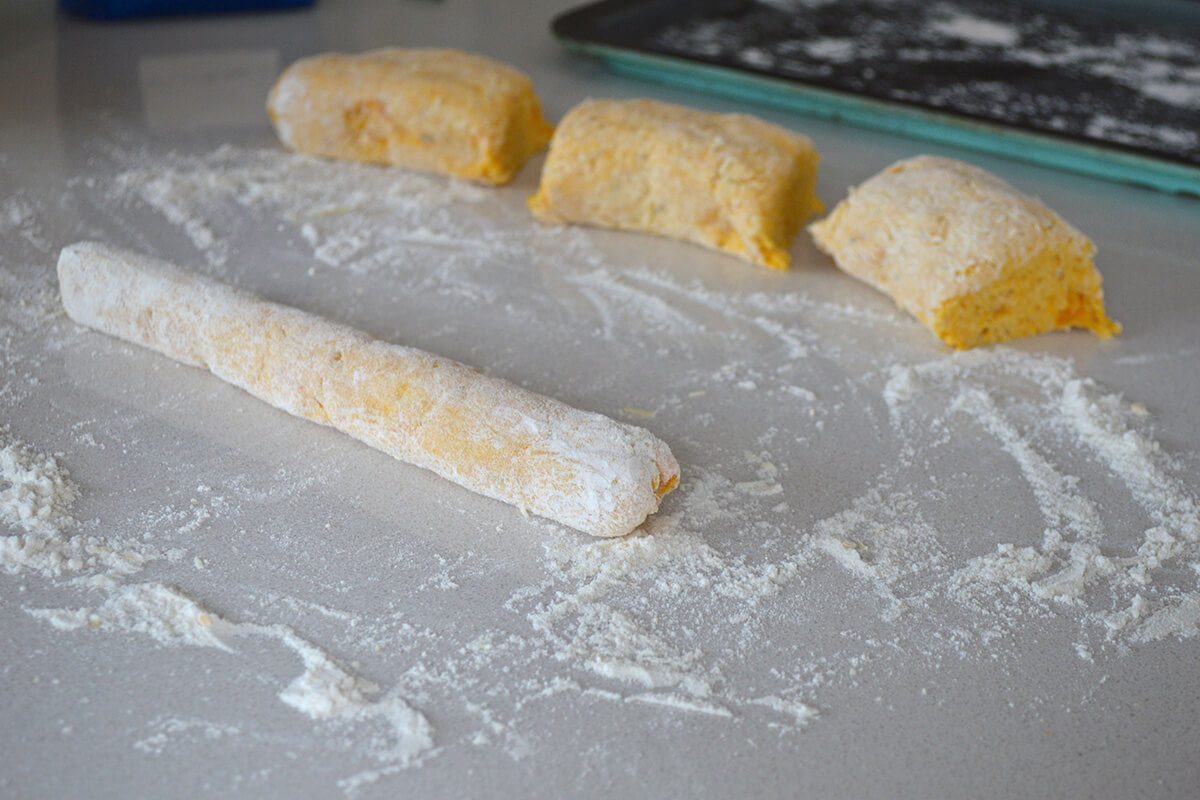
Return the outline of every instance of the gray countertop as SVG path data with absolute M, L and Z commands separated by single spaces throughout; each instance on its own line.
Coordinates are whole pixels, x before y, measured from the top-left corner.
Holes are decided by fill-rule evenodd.
M 23 2 L 0 3 L 0 331 L 5 379 L 0 394 L 0 713 L 0 795 L 19 797 L 357 796 L 1195 797 L 1200 791 L 1200 411 L 1200 203 L 619 78 L 560 49 L 548 31 L 558 3 L 414 2 L 325 2 L 300 13 L 87 24 Z M 552 120 L 586 97 L 649 97 L 717 110 L 747 110 L 812 137 L 822 155 L 819 193 L 829 207 L 881 167 L 924 151 L 968 159 L 1040 198 L 1096 241 L 1109 311 L 1125 328 L 1113 341 L 1071 331 L 953 355 L 883 296 L 842 274 L 801 234 L 790 271 L 775 273 L 684 243 L 608 231 L 538 226 L 524 207 L 537 182 L 540 156 L 500 190 L 379 167 L 316 161 L 280 149 L 261 105 L 282 66 L 306 54 L 390 45 L 451 45 L 508 61 L 530 75 Z M 71 324 L 59 305 L 53 267 L 62 246 L 89 237 L 144 251 L 377 335 L 472 364 L 546 395 L 647 428 L 672 445 L 684 479 L 645 528 L 623 540 L 595 540 L 470 493 L 320 426 L 285 415 L 204 373 Z

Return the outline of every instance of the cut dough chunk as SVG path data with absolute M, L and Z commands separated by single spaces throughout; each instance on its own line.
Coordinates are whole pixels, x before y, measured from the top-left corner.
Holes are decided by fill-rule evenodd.
M 76 322 L 158 351 L 184 363 L 201 367 L 280 409 L 331 426 L 405 462 L 423 467 L 472 490 L 599 537 L 629 533 L 657 508 L 661 497 L 677 485 L 680 470 L 668 447 L 648 431 L 566 405 L 452 361 L 420 351 L 379 341 L 361 332 L 261 298 L 151 258 L 98 243 L 82 241 L 63 250 L 57 267 L 66 312 Z
M 898 305 L 914 315 L 944 342 L 960 349 L 1073 327 L 1086 328 L 1105 338 L 1117 333 L 1121 327 L 1105 314 L 1100 276 L 1093 264 L 1094 246 L 1090 240 L 1038 200 L 1021 193 L 997 177 L 972 165 L 941 157 L 921 156 L 897 163 L 860 185 L 825 218 L 809 226 L 815 241 L 845 271 L 890 295 Z
M 535 217 L 550 223 L 570 222 L 647 232 L 690 241 L 732 253 L 758 264 L 781 269 L 789 265 L 788 247 L 806 219 L 823 208 L 815 195 L 818 155 L 810 139 L 747 115 L 710 113 L 649 100 L 587 100 L 565 115 L 551 142 L 538 193 L 529 202 Z
M 554 129 L 545 119 L 529 79 L 516 69 L 484 57 L 455 50 L 387 48 L 356 55 L 324 54 L 296 61 L 282 74 L 270 92 L 266 108 L 281 140 L 289 148 L 312 155 L 393 165 L 451 175 L 489 184 L 506 184 L 528 158 L 545 146 Z

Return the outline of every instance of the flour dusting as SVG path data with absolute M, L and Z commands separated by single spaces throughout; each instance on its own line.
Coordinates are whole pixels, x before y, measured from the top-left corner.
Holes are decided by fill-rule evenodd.
M 12 438 L 7 431 L 0 429 L 0 520 L 20 527 L 27 533 L 53 535 L 71 523 L 70 509 L 77 495 L 77 488 L 70 480 L 68 472 L 60 466 L 54 456 L 35 452 L 23 443 Z
M 419 174 L 228 146 L 203 154 L 162 154 L 111 146 L 109 172 L 70 187 L 110 219 L 115 240 L 164 223 L 173 238 L 143 246 L 255 291 L 268 284 L 296 294 L 297 303 L 398 341 L 453 355 L 582 406 L 648 427 L 671 444 L 683 467 L 682 484 L 640 530 L 619 539 L 594 540 L 470 495 L 244 399 L 201 374 L 80 330 L 49 310 L 54 286 L 0 273 L 27 303 L 0 299 L 0 326 L 35 357 L 0 354 L 24 378 L 3 389 L 17 402 L 37 402 L 54 384 L 78 387 L 87 402 L 51 407 L 59 437 L 50 456 L 41 434 L 14 426 L 0 437 L 0 577 L 57 597 L 22 603 L 46 633 L 83 649 L 95 635 L 177 649 L 218 683 L 247 674 L 289 728 L 271 728 L 268 712 L 220 719 L 166 697 L 150 718 L 113 727 L 136 760 L 207 751 L 268 752 L 278 741 L 327 772 L 321 792 L 392 793 L 437 765 L 480 757 L 524 775 L 542 769 L 546 753 L 592 749 L 591 731 L 635 727 L 747 742 L 773 758 L 788 758 L 865 696 L 888 710 L 903 687 L 931 686 L 947 665 L 1022 683 L 1029 652 L 1079 670 L 1079 688 L 1060 702 L 1076 709 L 1128 654 L 1200 636 L 1200 511 L 1194 458 L 1139 397 L 1089 378 L 1088 362 L 998 346 L 954 355 L 937 350 L 916 322 L 825 268 L 770 275 L 689 245 L 605 231 L 544 228 L 529 221 L 522 188 L 489 191 Z M 1007 31 L 945 17 L 949 35 L 1006 44 Z M 0 214 L 19 230 L 40 231 L 33 201 Z M 1168 356 L 1122 353 L 1125 370 Z M 1090 338 L 1077 346 L 1090 359 L 1111 358 Z M 933 708 L 943 700 L 935 690 L 908 698 Z M 1073 349 L 1074 339 L 1045 337 L 1038 341 Z M 1170 355 L 1186 367 L 1195 352 Z M 824 42 L 829 59 L 845 46 Z
M 1200 508 L 1193 490 L 1173 475 L 1170 462 L 1157 443 L 1140 430 L 1145 410 L 1074 372 L 1069 363 L 1047 356 L 1026 356 L 1004 347 L 967 353 L 913 367 L 894 367 L 885 394 L 897 425 L 947 425 L 949 417 L 962 414 L 988 433 L 1016 464 L 1045 523 L 1040 544 L 998 543 L 994 552 L 974 557 L 956 570 L 952 585 L 956 596 L 963 597 L 982 584 L 1002 584 L 1019 587 L 1040 599 L 1078 606 L 1084 625 L 1105 625 L 1109 637 L 1144 638 L 1143 617 L 1171 608 L 1189 608 L 1200 596 L 1200 585 L 1172 574 L 1175 560 L 1193 564 L 1200 555 Z M 1080 477 L 1064 471 L 1045 447 L 1067 441 L 1080 450 L 1078 461 L 1118 483 L 1145 512 L 1147 522 L 1141 543 L 1128 552 L 1113 551 L 1097 501 L 1082 490 Z M 909 405 L 917 396 L 936 397 L 945 413 L 908 419 Z M 1026 388 L 1033 398 L 1014 401 L 1013 382 Z M 1002 378 L 1010 393 L 1003 395 L 985 385 Z
M 230 642 L 232 637 L 256 636 L 276 640 L 294 651 L 303 660 L 304 670 L 277 695 L 285 704 L 315 720 L 352 725 L 381 721 L 388 728 L 391 738 L 385 749 L 376 748 L 376 758 L 405 765 L 433 746 L 433 731 L 426 718 L 393 693 L 375 701 L 368 697 L 379 692 L 378 686 L 353 674 L 320 649 L 284 625 L 236 624 L 221 618 L 175 588 L 159 584 L 129 584 L 116 590 L 98 607 L 74 609 L 29 609 L 29 613 L 64 631 L 87 630 L 127 632 L 147 635 L 161 644 L 219 648 L 230 653 L 237 652 Z
M 60 630 L 71 631 L 82 629 L 132 632 L 147 635 L 161 644 L 173 645 L 181 644 L 230 650 L 223 638 L 231 631 L 229 624 L 177 590 L 160 584 L 132 584 L 120 588 L 101 605 L 93 608 L 65 609 L 30 609 L 30 613 Z
M 112 537 L 95 536 L 75 531 L 71 510 L 79 494 L 79 488 L 55 456 L 40 452 L 11 435 L 9 430 L 0 428 L 0 522 L 21 531 L 0 536 L 0 568 L 13 575 L 33 571 L 48 576 L 85 573 L 97 582 L 138 572 L 146 562 L 163 556 L 138 542 Z

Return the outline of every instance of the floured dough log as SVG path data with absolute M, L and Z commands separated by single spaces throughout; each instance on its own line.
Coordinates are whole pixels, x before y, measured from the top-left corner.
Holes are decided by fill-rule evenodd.
M 467 488 L 599 537 L 628 534 L 657 508 L 661 497 L 677 485 L 680 470 L 668 447 L 646 430 L 573 408 L 452 361 L 414 349 L 382 342 L 358 331 L 260 298 L 153 258 L 93 242 L 81 242 L 63 249 L 57 266 L 64 307 L 74 321 L 158 351 L 184 363 L 207 368 L 217 376 L 290 413 L 332 426 L 401 460 L 424 467 Z
M 1120 331 L 1120 326 L 1105 314 L 1100 275 L 1093 265 L 1094 243 L 1039 201 L 1019 192 L 994 175 L 966 163 L 939 157 L 922 156 L 896 163 L 856 188 L 828 217 L 809 226 L 818 247 L 831 254 L 840 268 L 886 293 L 951 346 L 965 348 L 1071 327 L 1087 328 L 1106 338 Z
M 810 139 L 748 115 L 711 113 L 649 100 L 587 100 L 565 115 L 551 141 L 538 192 L 529 202 L 535 217 L 549 223 L 569 222 L 647 232 L 687 240 L 732 253 L 758 264 L 781 269 L 789 265 L 788 248 L 805 220 L 823 207 L 815 195 L 818 155 Z
M 266 107 L 281 141 L 290 148 L 313 155 L 386 164 L 451 175 L 490 184 L 506 184 L 529 157 L 544 148 L 554 129 L 544 118 L 529 78 L 514 68 L 481 56 L 449 49 L 387 48 L 356 55 L 332 53 L 301 59 L 287 68 L 270 91 Z

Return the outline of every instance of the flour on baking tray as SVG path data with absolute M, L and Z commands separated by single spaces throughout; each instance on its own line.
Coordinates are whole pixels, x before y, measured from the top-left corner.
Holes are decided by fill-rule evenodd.
M 669 55 L 735 64 L 785 79 L 794 78 L 839 90 L 950 110 L 974 118 L 1151 149 L 1176 159 L 1191 160 L 1200 137 L 1193 120 L 1200 104 L 1200 47 L 1186 29 L 1155 23 L 1150 13 L 1135 26 L 1072 9 L 1036 8 L 974 0 L 945 0 L 935 3 L 906 0 L 843 2 L 837 13 L 825 11 L 826 0 L 758 1 L 718 10 L 698 11 L 671 23 L 652 23 L 641 44 Z M 1065 77 L 1080 90 L 1076 98 L 1054 87 Z M 927 66 L 949 63 L 959 67 L 951 73 Z
M 884 304 L 862 305 L 794 291 L 720 289 L 643 262 L 613 265 L 588 231 L 532 227 L 519 197 L 405 172 L 325 162 L 291 154 L 224 147 L 206 156 L 155 156 L 115 150 L 119 174 L 79 186 L 116 219 L 148 210 L 166 220 L 218 273 L 235 269 L 240 218 L 250 215 L 310 250 L 314 268 L 408 280 L 418 303 L 436 304 L 448 318 L 489 306 L 514 282 L 545 310 L 567 310 L 572 326 L 563 336 L 596 336 L 617 354 L 645 349 L 671 357 L 658 391 L 627 414 L 677 428 L 684 482 L 642 529 L 619 540 L 589 540 L 539 520 L 518 533 L 542 543 L 542 556 L 502 601 L 436 631 L 395 612 L 339 608 L 250 586 L 230 588 L 246 605 L 219 616 L 172 581 L 217 586 L 229 555 L 166 548 L 239 512 L 239 503 L 287 507 L 318 479 L 310 473 L 231 477 L 222 496 L 208 488 L 151 503 L 118 537 L 113 519 L 77 519 L 79 490 L 67 473 L 81 447 L 50 457 L 6 431 L 0 439 L 0 566 L 82 594 L 64 609 L 29 605 L 28 612 L 79 640 L 110 632 L 200 648 L 273 681 L 250 644 L 281 648 L 300 663 L 273 689 L 280 703 L 312 720 L 305 732 L 362 757 L 340 785 L 350 793 L 453 748 L 493 748 L 516 761 L 538 756 L 538 710 L 603 714 L 606 708 L 778 733 L 781 742 L 838 707 L 839 698 L 870 688 L 873 671 L 912 671 L 918 681 L 946 659 L 1002 659 L 1013 639 L 1059 633 L 1051 645 L 1097 669 L 1142 643 L 1200 633 L 1200 508 L 1185 465 L 1157 443 L 1148 411 L 1079 373 L 1072 361 L 1000 347 L 949 355 L 877 349 L 880 330 L 902 341 L 913 323 Z M 446 550 L 425 580 L 407 589 L 436 607 L 474 582 L 504 586 L 510 576 L 481 553 Z M 885 454 L 845 485 L 822 484 L 821 451 L 844 426 L 869 427 Z M 149 756 L 198 737 L 221 744 L 247 725 L 167 715 L 136 735 L 134 749 Z M 722 451 L 707 435 L 724 425 L 725 401 L 761 427 L 743 446 Z M 62 320 L 43 319 L 9 333 L 69 343 Z M 1018 509 L 987 509 L 985 500 L 997 485 L 1025 499 Z M 719 368 L 693 366 L 692 352 L 717 347 L 725 356 Z M 980 498 L 979 520 L 954 513 L 965 497 Z M 423 259 L 439 269 L 411 275 L 396 267 Z M 359 675 L 358 660 L 374 659 L 376 682 Z M 312 561 L 280 566 L 299 577 Z M 8 390 L 36 398 L 33 384 Z M 95 435 L 120 439 L 97 422 Z

